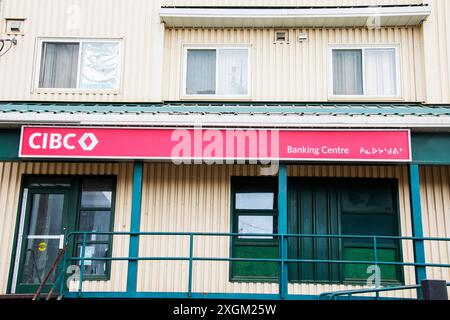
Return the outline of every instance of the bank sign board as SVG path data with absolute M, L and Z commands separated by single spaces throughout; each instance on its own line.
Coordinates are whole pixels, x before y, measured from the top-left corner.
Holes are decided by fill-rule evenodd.
M 303 161 L 407 162 L 411 161 L 410 130 L 289 130 L 255 129 L 154 128 L 84 127 L 61 127 L 23 126 L 22 130 L 19 157 L 24 158 L 91 159 L 140 159 L 176 161 L 193 160 L 217 161 L 222 160 L 287 161 Z

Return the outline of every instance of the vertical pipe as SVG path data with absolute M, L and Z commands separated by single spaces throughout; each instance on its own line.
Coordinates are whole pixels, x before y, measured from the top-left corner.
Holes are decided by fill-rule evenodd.
M 61 280 L 59 291 L 59 295 L 58 300 L 63 297 L 65 290 L 64 285 L 65 287 L 66 273 L 66 265 L 67 251 L 67 247 L 65 247 L 64 251 L 62 267 L 61 271 L 60 271 L 62 279 Z
M 420 187 L 419 166 L 416 164 L 411 164 L 409 168 L 410 170 L 410 187 L 411 209 L 412 220 L 413 236 L 419 238 L 423 237 L 422 215 L 421 208 L 420 191 Z M 425 263 L 425 259 L 424 240 L 413 240 L 414 249 L 414 253 L 415 263 Z M 426 280 L 426 268 L 423 266 L 416 266 L 415 269 L 416 280 L 416 284 L 420 285 L 422 280 Z
M 82 286 L 84 275 L 85 256 L 85 251 L 87 239 L 87 235 L 85 231 L 83 234 L 83 238 L 81 254 L 80 271 L 79 287 L 78 291 L 78 295 L 81 296 L 82 292 Z
M 279 169 L 278 182 L 278 212 L 279 210 L 278 219 L 278 233 L 282 235 L 288 234 L 287 233 L 287 169 L 286 165 L 280 165 Z M 280 265 L 279 288 L 280 299 L 286 299 L 288 292 L 288 267 L 284 260 L 288 258 L 288 254 L 287 237 L 283 236 L 280 239 L 280 255 L 281 261 Z
M 188 296 L 191 297 L 192 295 L 192 286 L 193 262 L 193 239 L 194 235 L 190 233 L 189 238 L 189 266 L 188 285 Z
M 136 292 L 137 288 L 137 282 L 138 260 L 136 260 L 139 254 L 139 235 L 137 234 L 140 230 L 141 210 L 142 191 L 143 171 L 143 162 L 134 162 L 133 181 L 131 219 L 130 231 L 132 234 L 130 235 L 129 250 L 128 270 L 127 279 L 127 292 Z
M 377 242 L 377 238 L 375 235 L 373 238 L 374 256 L 375 274 L 376 275 L 375 282 L 375 288 L 379 289 L 379 283 L 381 283 L 381 279 L 378 278 L 381 277 L 381 272 L 382 271 L 378 272 L 378 261 Z M 379 293 L 380 292 L 376 291 L 376 300 L 380 299 L 379 298 Z

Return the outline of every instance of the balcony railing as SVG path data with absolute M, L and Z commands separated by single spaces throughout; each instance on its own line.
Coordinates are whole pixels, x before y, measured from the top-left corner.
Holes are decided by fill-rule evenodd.
M 287 288 L 288 282 L 287 265 L 291 263 L 316 263 L 344 265 L 349 264 L 382 266 L 421 267 L 450 268 L 450 264 L 434 263 L 379 261 L 377 251 L 381 240 L 413 241 L 437 241 L 450 243 L 450 238 L 398 236 L 375 236 L 353 235 L 326 235 L 304 234 L 263 234 L 188 232 L 72 232 L 67 236 L 66 246 L 77 237 L 82 236 L 81 256 L 70 256 L 66 251 L 60 264 L 62 264 L 52 289 L 58 292 L 60 297 L 64 296 L 71 297 L 116 297 L 125 298 L 129 297 L 176 298 L 240 298 L 263 299 L 305 299 L 301 296 L 289 294 Z M 188 261 L 188 283 L 186 292 L 99 292 L 95 293 L 83 291 L 83 282 L 87 281 L 84 269 L 86 261 L 126 261 L 130 262 L 145 261 Z M 275 262 L 279 264 L 278 280 L 279 288 L 278 294 L 263 294 L 199 293 L 193 291 L 193 265 L 194 261 L 229 262 L 243 261 L 248 262 Z M 87 240 L 90 235 L 125 236 L 135 237 L 152 236 L 184 236 L 189 238 L 189 256 L 138 256 L 116 257 L 86 257 L 86 250 Z M 291 259 L 282 254 L 287 245 L 287 240 L 289 238 L 366 239 L 372 240 L 374 261 L 323 259 Z M 202 257 L 194 255 L 194 239 L 205 237 L 239 237 L 237 236 L 256 237 L 271 237 L 278 239 L 280 258 L 244 258 L 222 257 Z M 379 299 L 379 292 L 416 289 L 420 290 L 420 285 L 406 285 L 397 287 L 353 290 L 322 294 L 321 297 L 331 296 L 333 298 L 343 295 L 351 296 L 355 294 L 374 292 Z M 69 291 L 65 286 L 65 272 L 67 264 L 76 264 L 80 266 L 80 271 L 77 292 Z M 133 281 L 138 281 L 136 276 Z M 136 288 L 136 282 L 133 287 Z

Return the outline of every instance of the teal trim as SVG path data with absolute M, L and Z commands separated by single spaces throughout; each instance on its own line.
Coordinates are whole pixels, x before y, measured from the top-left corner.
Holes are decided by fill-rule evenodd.
M 420 183 L 419 166 L 413 163 L 410 167 L 410 187 L 411 209 L 412 218 L 413 236 L 419 238 L 423 238 L 422 214 L 421 210 L 420 187 Z M 415 263 L 422 264 L 426 261 L 425 257 L 424 242 L 423 240 L 416 239 L 413 241 L 414 249 Z M 415 269 L 416 279 L 416 283 L 420 284 L 422 280 L 426 279 L 426 268 L 423 266 L 416 266 Z
M 20 130 L 0 130 L 0 160 L 5 161 L 18 160 L 19 149 L 20 139 Z
M 412 154 L 413 162 L 417 164 L 442 165 L 450 165 L 450 154 L 449 150 L 450 142 L 450 133 L 412 133 L 411 138 Z
M 294 102 L 290 103 L 268 102 L 219 102 L 201 101 L 188 103 L 175 101 L 171 102 L 147 104 L 118 104 L 96 103 L 50 103 L 26 102 L 0 103 L 0 112 L 19 112 L 24 113 L 28 112 L 45 113 L 80 113 L 107 114 L 111 113 L 120 114 L 163 113 L 178 114 L 201 113 L 222 114 L 233 113 L 294 114 L 302 115 L 310 114 L 334 116 L 339 115 L 371 115 L 378 116 L 389 115 L 400 116 L 404 115 L 421 116 L 450 116 L 450 107 L 446 105 L 428 105 L 416 103 L 316 103 L 304 103 Z
M 137 286 L 137 281 L 138 261 L 132 258 L 138 257 L 139 253 L 139 237 L 141 213 L 142 190 L 143 172 L 143 162 L 134 162 L 133 185 L 132 203 L 131 222 L 130 231 L 129 256 L 132 257 L 128 261 L 127 288 L 127 292 L 136 292 Z
M 252 294 L 234 293 L 236 294 L 228 293 L 193 293 L 192 296 L 187 296 L 186 293 L 178 292 L 164 293 L 138 292 L 134 293 L 124 292 L 86 292 L 82 294 L 81 298 L 90 299 L 185 299 L 190 298 L 194 299 L 229 300 L 270 300 L 275 301 L 279 299 L 279 296 L 275 294 Z M 309 300 L 319 300 L 319 295 L 289 295 L 286 300 L 294 301 Z M 412 300 L 414 299 L 381 297 L 377 300 L 393 301 L 398 300 Z M 64 297 L 70 299 L 75 299 L 80 298 L 73 292 L 66 293 Z M 354 300 L 373 300 L 373 297 L 356 296 L 351 299 Z M 344 300 L 344 298 L 336 297 L 337 300 Z
M 280 270 L 279 293 L 281 299 L 285 299 L 288 294 L 288 264 L 283 261 L 288 259 L 288 246 L 287 242 L 288 238 L 283 235 L 288 234 L 288 229 L 287 224 L 288 220 L 287 207 L 287 165 L 279 165 L 278 182 L 278 206 L 279 210 L 278 225 L 278 231 L 281 235 L 280 240 L 280 259 L 281 257 Z

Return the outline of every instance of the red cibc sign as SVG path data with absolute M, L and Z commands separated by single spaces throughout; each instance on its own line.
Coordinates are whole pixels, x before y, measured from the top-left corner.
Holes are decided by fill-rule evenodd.
M 85 127 L 45 127 L 23 126 L 19 156 L 23 158 L 98 159 L 125 159 L 184 160 L 194 159 L 227 160 L 277 160 L 334 161 L 407 162 L 411 161 L 410 130 L 284 130 L 262 129 L 219 129 L 129 128 Z

